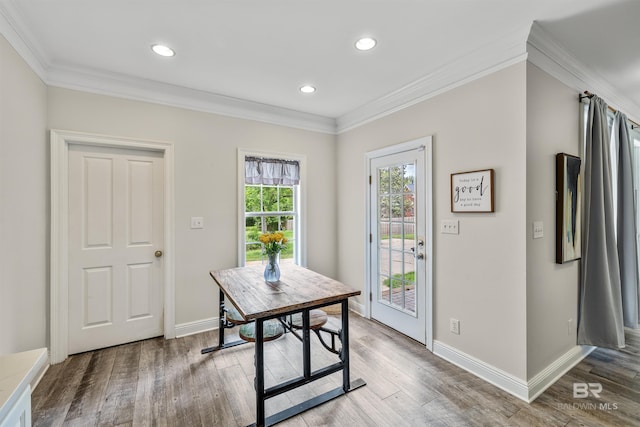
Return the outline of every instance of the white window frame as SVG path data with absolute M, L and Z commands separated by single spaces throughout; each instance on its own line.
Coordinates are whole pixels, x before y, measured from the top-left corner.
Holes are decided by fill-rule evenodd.
M 294 263 L 304 267 L 307 267 L 307 227 L 306 208 L 307 204 L 306 185 L 306 156 L 300 154 L 276 152 L 270 152 L 245 149 L 238 149 L 238 164 L 237 168 L 238 174 L 238 210 L 238 266 L 244 266 L 246 261 L 245 244 L 245 161 L 246 157 L 259 157 L 292 160 L 298 161 L 300 165 L 300 184 L 297 185 L 297 192 L 295 196 L 295 205 L 294 207 L 297 212 L 297 219 L 294 232 L 296 237 L 296 244 L 294 248 Z

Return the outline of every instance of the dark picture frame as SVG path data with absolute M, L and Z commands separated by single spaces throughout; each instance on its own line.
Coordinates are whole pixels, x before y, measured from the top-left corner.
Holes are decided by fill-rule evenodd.
M 494 212 L 494 169 L 485 169 L 476 171 L 453 173 L 451 175 L 451 212 L 456 213 L 463 213 L 467 212 L 471 213 Z
M 581 207 L 582 191 L 581 159 L 579 157 L 564 153 L 557 153 L 556 159 L 556 263 L 560 264 L 581 259 L 582 217 Z

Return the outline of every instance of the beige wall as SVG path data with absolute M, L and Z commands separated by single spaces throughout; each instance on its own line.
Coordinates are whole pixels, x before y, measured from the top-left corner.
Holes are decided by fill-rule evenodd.
M 47 88 L 4 40 L 0 37 L 0 228 L 2 232 L 0 251 L 0 355 L 48 345 L 49 150 L 47 129 L 51 128 L 174 142 L 175 146 L 176 324 L 182 324 L 214 317 L 217 294 L 206 271 L 236 265 L 237 243 L 236 153 L 238 148 L 302 154 L 308 157 L 308 266 L 364 290 L 365 286 L 366 152 L 433 134 L 434 230 L 434 339 L 519 378 L 528 380 L 575 345 L 575 335 L 567 335 L 567 319 L 576 320 L 578 262 L 560 266 L 554 264 L 555 185 L 554 156 L 559 150 L 578 155 L 578 113 L 574 92 L 532 65 L 520 63 L 343 134 L 335 136 L 158 105 L 56 88 Z M 491 214 L 451 214 L 449 207 L 449 173 L 493 167 L 496 172 L 496 212 Z M 437 233 L 441 219 L 458 218 L 461 234 L 452 236 Z M 532 240 L 530 228 L 534 220 L 545 221 L 545 238 Z M 447 331 L 450 316 L 461 320 L 461 335 L 453 335 Z M 190 216 L 204 216 L 204 230 L 189 229 Z
M 48 332 L 45 327 L 48 316 L 48 257 L 49 161 L 46 138 L 46 86 L 17 54 L 4 38 L 0 35 L 0 355 L 46 346 Z
M 526 246 L 525 238 L 526 174 L 526 64 L 522 62 L 391 115 L 338 136 L 338 209 L 340 213 L 339 232 L 339 280 L 365 290 L 365 201 L 367 188 L 365 173 L 365 152 L 433 134 L 434 273 L 434 339 L 448 345 L 522 379 L 526 379 Z M 490 214 L 451 214 L 450 209 L 450 173 L 495 168 L 496 210 Z M 460 235 L 444 235 L 437 232 L 441 219 L 459 219 Z M 461 320 L 461 335 L 452 335 L 448 329 L 450 317 Z
M 527 267 L 527 340 L 528 354 L 527 369 L 529 380 L 576 345 L 577 311 L 580 261 L 574 261 L 561 265 L 555 264 L 555 210 L 556 206 L 555 189 L 555 155 L 560 152 L 580 156 L 579 130 L 580 126 L 580 112 L 576 91 L 566 86 L 534 65 L 529 63 L 527 70 Z M 544 221 L 544 238 L 532 239 L 532 221 Z M 568 322 L 572 318 L 570 332 Z
M 336 227 L 335 170 L 335 136 L 176 108 L 57 88 L 48 88 L 48 128 L 60 129 L 174 142 L 175 146 L 175 232 L 176 254 L 175 274 L 176 302 L 176 325 L 216 317 L 217 290 L 207 273 L 212 269 L 237 266 L 237 148 L 301 154 L 307 156 L 308 247 L 308 267 L 334 277 L 336 270 L 336 243 L 333 231 Z M 201 230 L 190 230 L 191 216 L 203 216 L 205 227 Z

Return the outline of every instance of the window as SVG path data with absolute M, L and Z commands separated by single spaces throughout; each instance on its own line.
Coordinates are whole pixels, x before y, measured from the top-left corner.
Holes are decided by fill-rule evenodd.
M 300 176 L 301 162 L 299 157 L 291 156 L 258 155 L 243 153 L 239 156 L 239 167 L 242 171 L 241 200 L 242 211 L 241 225 L 241 245 L 239 265 L 247 265 L 266 262 L 266 256 L 262 252 L 262 245 L 259 240 L 260 233 L 282 231 L 287 239 L 286 249 L 280 253 L 280 261 L 302 264 L 303 243 L 301 229 L 301 181 Z

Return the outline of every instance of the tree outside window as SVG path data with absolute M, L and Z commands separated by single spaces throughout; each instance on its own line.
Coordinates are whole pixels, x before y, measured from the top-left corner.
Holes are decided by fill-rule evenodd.
M 266 262 L 266 256 L 262 254 L 262 245 L 259 241 L 260 234 L 267 232 L 282 231 L 287 239 L 287 246 L 280 254 L 281 262 L 293 262 L 297 241 L 295 222 L 297 218 L 296 201 L 297 185 L 280 185 L 246 184 L 244 197 L 245 201 L 245 264 Z

